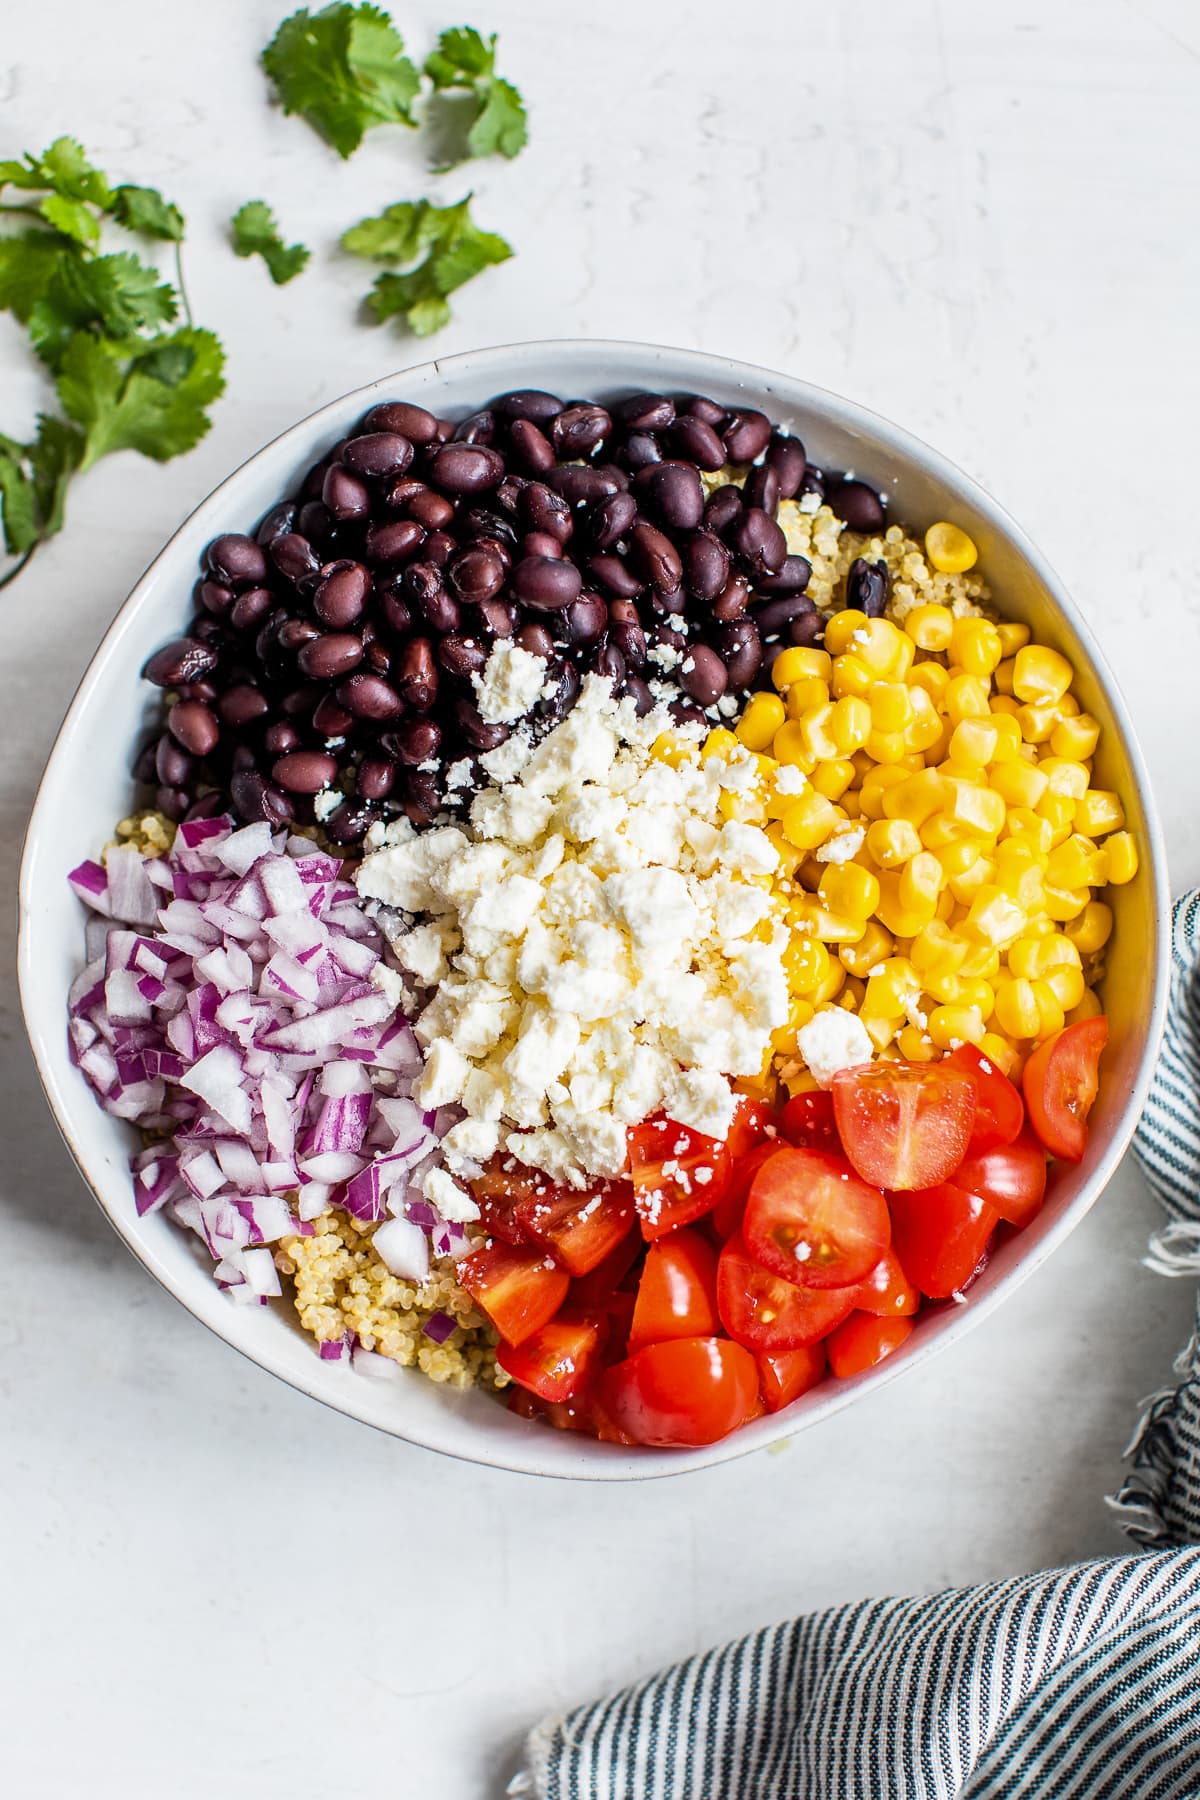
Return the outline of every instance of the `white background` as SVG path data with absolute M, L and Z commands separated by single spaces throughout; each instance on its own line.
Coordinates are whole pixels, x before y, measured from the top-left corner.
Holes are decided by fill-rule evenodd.
M 1104 1504 L 1140 1397 L 1165 1378 L 1190 1297 L 1138 1266 L 1155 1208 L 1128 1164 L 1068 1246 L 965 1345 L 773 1455 L 628 1490 L 552 1484 L 460 1466 L 384 1439 L 289 1392 L 205 1333 L 120 1250 L 71 1168 L 37 1091 L 6 967 L 0 1077 L 0 1787 L 42 1800 L 392 1792 L 452 1799 L 498 1792 L 529 1722 L 700 1646 L 787 1613 L 869 1594 L 932 1589 L 1122 1547 Z M 511 237 L 518 258 L 465 290 L 437 350 L 576 332 L 694 346 L 776 366 L 851 395 L 936 443 L 1007 502 L 1067 579 L 1121 677 L 1148 754 L 1178 888 L 1200 877 L 1194 746 L 1200 617 L 1195 595 L 1200 252 L 1192 211 L 1200 132 L 1200 17 L 1190 0 L 836 0 L 765 0 L 735 8 L 694 0 L 610 0 L 598 7 L 484 0 L 466 16 L 502 33 L 502 65 L 527 94 L 534 136 L 524 156 L 440 180 L 444 199 L 475 185 L 480 222 Z M 187 277 L 194 309 L 228 344 L 230 388 L 200 449 L 163 469 L 122 455 L 73 489 L 66 532 L 1 599 L 3 880 L 14 885 L 19 838 L 51 736 L 98 637 L 145 564 L 188 509 L 234 464 L 319 403 L 424 353 L 356 316 L 365 270 L 334 251 L 345 224 L 430 187 L 412 135 L 380 129 L 348 166 L 269 105 L 255 59 L 283 10 L 280 0 L 44 0 L 7 10 L 0 52 L 0 155 L 76 132 L 113 177 L 161 185 L 188 213 Z M 309 272 L 282 291 L 225 247 L 224 220 L 260 193 L 317 252 Z M 0 430 L 21 435 L 40 396 L 31 360 L 10 321 L 0 320 Z M 396 14 L 418 55 L 459 11 L 415 0 Z

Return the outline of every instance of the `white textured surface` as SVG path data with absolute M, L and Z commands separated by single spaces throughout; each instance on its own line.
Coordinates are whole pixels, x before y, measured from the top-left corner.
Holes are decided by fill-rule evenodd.
M 0 1320 L 0 1765 L 7 1786 L 44 1797 L 263 1797 L 389 1786 L 456 1799 L 495 1792 L 526 1723 L 701 1644 L 806 1606 L 972 1580 L 1118 1546 L 1102 1504 L 1139 1396 L 1160 1379 L 1186 1327 L 1188 1296 L 1138 1267 L 1153 1208 L 1128 1165 L 1075 1237 L 1001 1312 L 943 1358 L 772 1456 L 629 1490 L 546 1484 L 455 1465 L 375 1436 L 286 1390 L 204 1333 L 119 1250 L 56 1141 L 11 1006 L 0 1037 L 4 1310 Z M 531 101 L 535 139 L 519 163 L 470 170 L 482 222 L 511 236 L 519 258 L 465 290 L 438 349 L 573 332 L 679 342 L 791 369 L 904 421 L 987 483 L 1041 542 L 1091 617 L 1128 694 L 1152 768 L 1178 886 L 1200 878 L 1200 836 L 1187 743 L 1200 658 L 1192 537 L 1200 252 L 1186 224 L 1200 136 L 1200 27 L 1187 0 L 815 4 L 769 0 L 747 9 L 622 0 L 591 12 L 496 0 L 468 17 L 501 30 L 505 65 Z M 422 352 L 354 318 L 363 271 L 324 256 L 344 223 L 422 189 L 416 143 L 381 131 L 344 167 L 299 124 L 267 111 L 254 61 L 283 4 L 135 0 L 48 0 L 6 19 L 0 62 L 3 155 L 75 131 L 116 175 L 161 184 L 189 214 L 188 282 L 197 318 L 220 329 L 231 351 L 231 391 L 199 450 L 162 470 L 127 456 L 100 466 L 74 493 L 67 532 L 0 601 L 5 705 L 4 880 L 11 891 L 20 831 L 57 721 L 104 625 L 174 523 L 235 462 L 312 406 Z M 321 254 L 319 265 L 284 291 L 222 248 L 222 221 L 258 192 Z M 39 396 L 21 341 L 0 319 L 0 430 L 20 431 Z M 461 15 L 421 2 L 396 11 L 417 49 Z

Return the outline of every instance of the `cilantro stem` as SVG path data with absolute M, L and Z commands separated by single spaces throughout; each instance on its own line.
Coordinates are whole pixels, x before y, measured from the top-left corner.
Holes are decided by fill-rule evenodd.
M 174 252 L 177 284 L 188 328 L 194 328 L 194 321 L 184 281 L 180 240 L 176 239 L 174 247 Z
M 39 538 L 30 547 L 19 560 L 7 573 L 0 577 L 0 591 L 19 576 L 28 564 L 43 540 Z

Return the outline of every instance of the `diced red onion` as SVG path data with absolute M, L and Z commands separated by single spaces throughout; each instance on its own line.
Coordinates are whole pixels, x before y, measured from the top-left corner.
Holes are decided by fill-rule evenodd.
M 457 1327 L 457 1322 L 446 1313 L 440 1311 L 433 1313 L 423 1326 L 423 1333 L 439 1345 L 444 1344 Z

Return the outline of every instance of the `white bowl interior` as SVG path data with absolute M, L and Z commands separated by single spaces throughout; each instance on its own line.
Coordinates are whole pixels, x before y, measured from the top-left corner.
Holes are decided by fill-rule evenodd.
M 338 400 L 284 434 L 238 469 L 192 514 L 145 574 L 111 627 L 81 684 L 49 761 L 29 827 L 21 879 L 20 980 L 28 1027 L 47 1095 L 79 1168 L 114 1226 L 152 1274 L 218 1335 L 292 1385 L 350 1415 L 405 1439 L 478 1462 L 546 1475 L 618 1480 L 674 1473 L 739 1456 L 813 1423 L 955 1337 L 1002 1299 L 1070 1230 L 1102 1188 L 1127 1144 L 1148 1086 L 1165 1007 L 1168 899 L 1163 852 L 1140 755 L 1118 690 L 1069 597 L 1021 531 L 975 484 L 928 447 L 860 408 L 789 377 L 697 353 L 618 343 L 562 342 L 484 350 L 407 370 Z M 903 1351 L 855 1382 L 823 1385 L 784 1413 L 760 1420 L 723 1443 L 693 1452 L 628 1451 L 520 1420 L 482 1393 L 448 1391 L 409 1370 L 383 1381 L 322 1361 L 282 1308 L 239 1309 L 216 1288 L 197 1242 L 161 1216 L 137 1219 L 126 1163 L 135 1135 L 101 1111 L 67 1054 L 66 994 L 83 958 L 83 912 L 67 885 L 67 871 L 97 850 L 129 807 L 131 757 L 157 696 L 138 676 L 146 655 L 185 626 L 200 551 L 221 530 L 248 530 L 377 399 L 404 398 L 452 415 L 475 409 L 496 392 L 525 385 L 600 399 L 643 388 L 707 392 L 719 401 L 757 406 L 802 437 L 814 462 L 853 470 L 888 491 L 893 517 L 923 527 L 948 517 L 972 533 L 1000 612 L 1024 621 L 1074 662 L 1079 699 L 1104 727 L 1097 782 L 1120 791 L 1143 856 L 1140 877 L 1113 895 L 1116 923 L 1104 996 L 1113 1031 L 1085 1162 L 1054 1177 L 1049 1202 L 1034 1224 L 999 1248 L 964 1304 L 924 1315 Z

